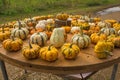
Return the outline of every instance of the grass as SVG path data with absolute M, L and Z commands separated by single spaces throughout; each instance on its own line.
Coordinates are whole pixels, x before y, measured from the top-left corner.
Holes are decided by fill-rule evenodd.
M 4 0 L 6 1 L 5 6 L 2 2 L 2 0 L 0 2 L 0 23 L 6 22 L 17 19 L 18 18 L 24 18 L 29 16 L 29 15 L 33 16 L 42 15 L 52 14 L 56 14 L 60 12 L 66 12 L 71 14 L 76 13 L 81 13 L 88 12 L 86 13 L 91 12 L 95 12 L 95 11 L 100 9 L 103 8 L 110 6 L 115 5 L 119 3 L 120 3 L 120 0 L 99 0 L 101 1 L 95 0 L 84 0 L 86 1 L 80 0 L 18 0 L 20 1 L 14 0 Z

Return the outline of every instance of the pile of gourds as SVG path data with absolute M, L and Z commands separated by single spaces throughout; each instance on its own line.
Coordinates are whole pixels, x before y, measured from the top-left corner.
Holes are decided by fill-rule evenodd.
M 22 55 L 27 59 L 33 59 L 40 58 L 47 61 L 54 61 L 58 59 L 59 59 L 59 55 L 62 54 L 65 59 L 76 59 L 78 54 L 80 53 L 80 50 L 85 49 L 90 47 L 88 46 L 92 44 L 96 47 L 94 47 L 94 51 L 96 55 L 96 57 L 101 58 L 107 58 L 109 55 L 112 56 L 112 50 L 117 47 L 120 48 L 120 23 L 115 20 L 106 20 L 102 21 L 101 18 L 97 17 L 92 18 L 94 17 L 79 15 L 69 15 L 66 13 L 60 13 L 55 16 L 51 15 L 45 16 L 38 16 L 31 18 L 26 18 L 22 20 L 19 20 L 10 22 L 3 24 L 1 24 L 0 33 L 0 40 L 5 50 L 6 49 L 8 51 L 20 51 L 21 49 L 21 55 Z M 71 26 L 63 26 L 59 27 L 59 28 L 55 26 L 55 20 L 56 18 L 60 20 L 67 20 L 67 19 L 71 20 Z M 26 45 L 24 44 L 27 40 L 28 44 Z M 70 34 L 73 37 L 69 37 Z

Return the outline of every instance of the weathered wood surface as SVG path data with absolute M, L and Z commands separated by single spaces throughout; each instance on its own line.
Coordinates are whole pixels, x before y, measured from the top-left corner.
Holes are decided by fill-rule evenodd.
M 86 72 L 96 71 L 107 67 L 112 66 L 112 65 L 120 62 L 120 49 L 117 49 L 119 48 L 113 50 L 113 54 L 112 58 L 110 55 L 107 59 L 99 59 L 96 57 L 93 48 L 94 50 L 94 45 L 91 44 L 88 48 L 84 49 L 81 50 L 78 56 L 75 60 L 68 60 L 64 59 L 63 55 L 62 55 L 60 51 L 59 55 L 58 60 L 57 60 L 53 62 L 48 62 L 43 60 L 39 58 L 34 60 L 29 60 L 25 59 L 23 55 L 22 56 L 21 51 L 15 52 L 10 52 L 6 51 L 3 47 L 0 47 L 0 59 L 5 61 L 11 64 L 19 67 L 22 68 L 36 71 L 45 72 L 56 74 L 74 74 Z M 72 36 L 68 36 L 68 42 L 71 37 Z M 24 42 L 24 45 L 26 45 L 26 42 Z

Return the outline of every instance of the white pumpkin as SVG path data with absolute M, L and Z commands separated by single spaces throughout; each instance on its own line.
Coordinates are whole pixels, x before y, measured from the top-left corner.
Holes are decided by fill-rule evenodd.
M 45 46 L 47 42 L 47 40 L 48 38 L 46 33 L 44 32 L 38 32 L 33 34 L 32 34 L 30 38 L 30 42 L 34 44 L 38 44 L 40 46 Z
M 81 31 L 80 28 L 80 27 L 75 26 L 71 28 L 71 32 L 72 34 L 77 33 L 79 33 Z
M 23 40 L 26 39 L 29 33 L 28 29 L 26 28 L 22 28 L 22 25 L 20 21 L 19 23 L 19 27 L 14 29 L 11 31 L 11 35 L 18 38 L 23 39 Z
M 112 34 L 116 34 L 116 30 L 114 28 L 110 28 L 106 27 L 104 28 L 103 28 L 99 31 L 102 33 L 106 34 L 108 36 Z
M 17 20 L 16 22 L 13 26 L 14 28 L 18 28 L 19 27 L 19 22 L 22 24 L 21 25 L 21 27 L 28 28 L 28 27 L 24 21 L 21 21 L 18 22 Z
M 50 18 L 50 19 L 45 20 L 47 21 L 47 24 L 53 24 L 54 22 L 54 20 Z
M 71 42 L 74 43 L 80 47 L 78 48 L 86 48 L 90 45 L 91 41 L 89 36 L 88 35 L 80 34 L 77 34 L 73 35 Z
M 42 23 L 38 23 L 35 27 L 37 29 L 42 28 L 40 29 L 45 30 L 46 26 L 46 25 Z
M 97 27 L 98 25 L 101 29 L 102 28 L 106 27 L 106 23 L 102 21 L 101 21 L 97 23 Z
M 64 34 L 65 32 L 63 28 L 55 28 L 53 31 L 53 32 L 50 38 L 50 44 L 51 44 L 56 47 L 61 47 L 64 43 L 65 37 L 64 39 Z

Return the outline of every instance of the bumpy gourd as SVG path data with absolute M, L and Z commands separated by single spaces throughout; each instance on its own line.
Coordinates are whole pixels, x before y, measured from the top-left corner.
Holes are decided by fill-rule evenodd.
M 39 54 L 40 46 L 36 45 L 38 44 L 33 44 L 29 43 L 29 46 L 25 46 L 22 48 L 22 52 L 23 56 L 27 59 L 35 59 L 39 57 Z
M 2 31 L 0 33 L 0 41 L 2 41 L 6 39 L 10 38 L 10 33 L 11 35 L 10 31 L 4 31 L 4 26 L 2 26 Z
M 45 32 L 36 32 L 38 33 L 33 33 L 35 34 L 31 35 L 30 40 L 30 42 L 34 44 L 39 44 L 37 45 L 42 46 L 46 45 L 47 41 L 47 36 Z
M 52 45 L 45 47 L 41 48 L 40 52 L 39 50 L 39 55 L 41 59 L 48 61 L 54 61 L 58 59 L 58 50 L 53 46 Z
M 95 45 L 94 52 L 95 52 L 97 57 L 100 58 L 107 58 L 109 54 L 110 55 L 111 55 L 111 51 L 112 52 L 114 48 L 114 44 L 111 42 L 104 41 L 100 41 Z
M 91 34 L 90 39 L 91 37 L 91 41 L 94 45 L 95 44 L 99 41 L 102 40 L 106 40 L 107 38 L 108 37 L 104 34 L 102 34 L 99 32 L 100 33 L 95 33 Z
M 65 40 L 64 36 L 65 32 L 63 28 L 55 28 L 53 31 L 53 32 L 50 38 L 50 42 L 53 46 L 58 47 L 60 47 L 64 44 Z
M 4 40 L 2 44 L 4 48 L 8 51 L 17 51 L 21 49 L 23 45 L 23 41 L 21 39 L 12 37 L 12 39 L 8 39 Z
M 61 52 L 66 59 L 75 59 L 79 53 L 80 49 L 79 48 L 76 44 L 69 43 L 65 43 L 61 48 Z

